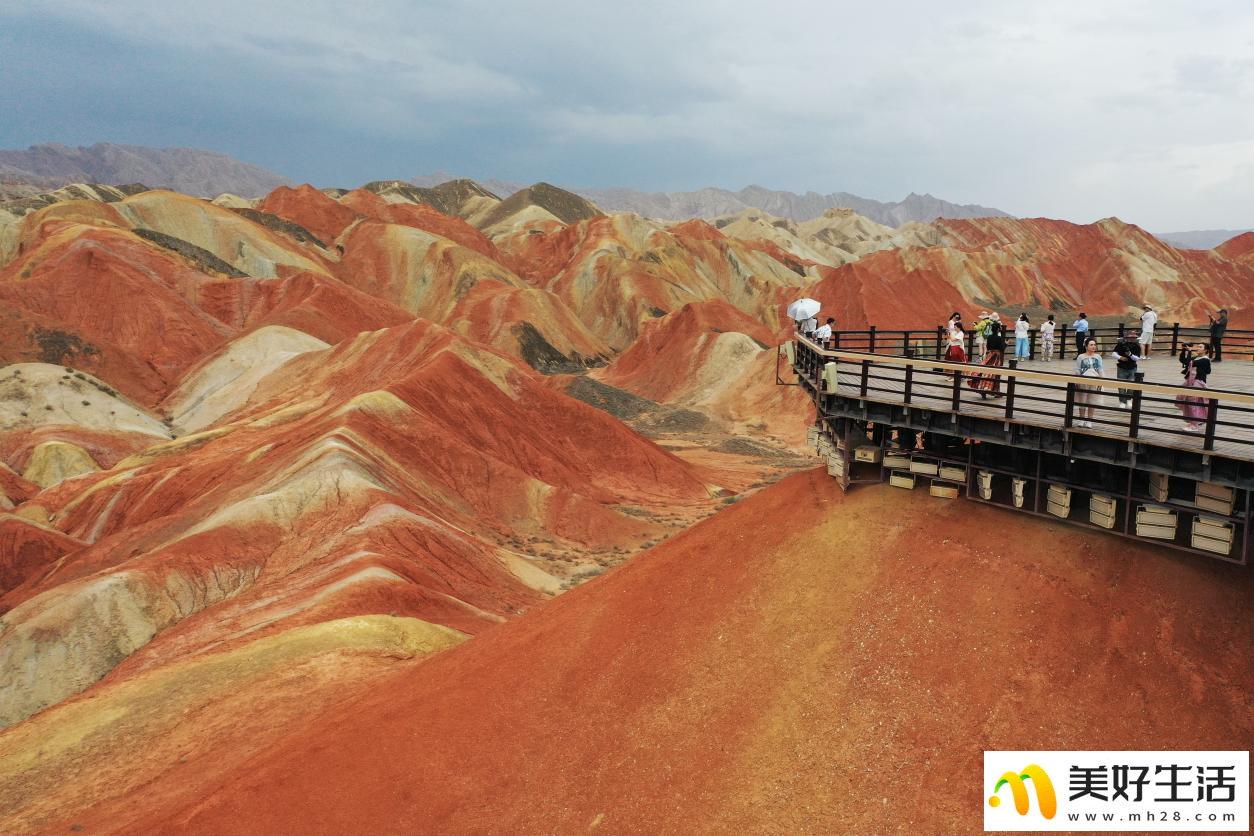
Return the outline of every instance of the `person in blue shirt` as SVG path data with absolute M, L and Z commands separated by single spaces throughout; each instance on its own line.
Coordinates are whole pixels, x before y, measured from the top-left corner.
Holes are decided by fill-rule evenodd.
M 1101 386 L 1094 384 L 1078 384 L 1076 388 L 1076 410 L 1078 418 L 1075 425 L 1085 428 L 1093 428 L 1092 420 L 1095 408 L 1101 405 Z M 1084 377 L 1104 377 L 1104 366 L 1102 358 L 1098 352 L 1096 340 L 1089 338 L 1084 345 L 1084 351 L 1076 357 L 1075 373 Z
M 1075 334 L 1077 356 L 1084 352 L 1090 328 L 1086 313 L 1081 312 L 1076 321 L 1072 324 Z

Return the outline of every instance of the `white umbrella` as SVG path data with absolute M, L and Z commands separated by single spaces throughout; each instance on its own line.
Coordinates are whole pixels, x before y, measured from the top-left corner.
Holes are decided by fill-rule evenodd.
M 788 306 L 787 311 L 790 318 L 794 320 L 805 320 L 815 316 L 819 312 L 821 305 L 818 301 L 808 298 L 802 298 L 793 302 Z

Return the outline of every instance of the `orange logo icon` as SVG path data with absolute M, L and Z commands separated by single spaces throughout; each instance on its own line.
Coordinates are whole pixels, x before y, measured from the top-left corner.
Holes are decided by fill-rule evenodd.
M 1001 800 L 997 793 L 1004 784 L 1010 786 L 1016 810 L 1021 815 L 1027 815 L 1029 808 L 1029 798 L 1024 780 L 1030 780 L 1036 791 L 1039 809 L 1043 817 L 1048 820 L 1053 818 L 1057 811 L 1057 799 L 1053 785 L 1048 775 L 1040 766 L 1033 764 L 1023 769 L 1020 773 L 1005 772 L 997 782 L 988 802 L 991 807 L 999 807 Z

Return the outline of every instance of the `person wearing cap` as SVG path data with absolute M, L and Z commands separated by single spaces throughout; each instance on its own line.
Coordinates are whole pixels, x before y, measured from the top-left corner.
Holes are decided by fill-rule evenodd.
M 1217 363 L 1222 361 L 1222 343 L 1228 324 L 1228 308 L 1220 308 L 1216 316 L 1208 316 L 1210 325 L 1211 361 Z
M 1148 361 L 1150 357 L 1154 330 L 1158 317 L 1151 305 L 1145 303 L 1141 320 L 1142 324 L 1139 339 L 1141 358 Z

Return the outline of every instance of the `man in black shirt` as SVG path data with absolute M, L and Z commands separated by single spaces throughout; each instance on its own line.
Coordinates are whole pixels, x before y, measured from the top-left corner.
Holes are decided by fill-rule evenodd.
M 1131 331 L 1126 333 L 1115 346 L 1114 353 L 1117 360 L 1117 376 L 1119 380 L 1135 381 L 1140 348 L 1138 340 L 1138 331 Z M 1119 389 L 1119 403 L 1122 408 L 1130 407 L 1135 390 Z
M 1209 315 L 1210 325 L 1210 338 L 1212 354 L 1212 362 L 1222 362 L 1222 341 L 1228 325 L 1228 308 L 1223 308 L 1218 311 L 1217 317 Z

